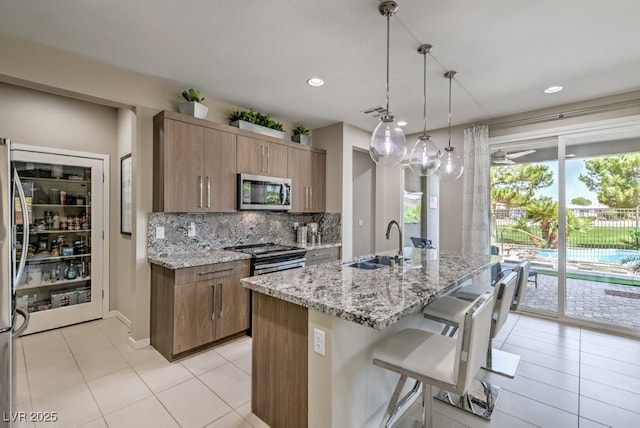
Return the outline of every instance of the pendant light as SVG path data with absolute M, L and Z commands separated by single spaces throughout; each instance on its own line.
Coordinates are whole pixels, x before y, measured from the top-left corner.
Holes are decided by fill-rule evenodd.
M 393 1 L 384 1 L 378 6 L 379 13 L 387 18 L 387 40 L 386 63 L 386 109 L 385 113 L 381 118 L 371 137 L 369 150 L 371 158 L 378 164 L 384 166 L 390 166 L 398 164 L 402 159 L 407 151 L 405 146 L 406 140 L 404 133 L 389 110 L 389 40 L 390 18 L 398 11 L 398 5 Z
M 414 145 L 409 160 L 409 165 L 411 169 L 416 175 L 423 176 L 427 176 L 431 175 L 438 170 L 441 162 L 441 154 L 435 144 L 431 141 L 430 136 L 426 134 L 427 126 L 427 120 L 426 101 L 427 97 L 426 88 L 426 80 L 427 76 L 426 69 L 426 60 L 427 54 L 432 50 L 432 45 L 428 44 L 423 44 L 418 49 L 418 53 L 424 56 L 424 65 L 423 69 L 424 87 L 423 110 L 424 122 L 423 134 L 418 139 Z
M 455 148 L 451 146 L 451 93 L 452 79 L 458 73 L 455 71 L 449 71 L 444 74 L 445 78 L 449 79 L 449 102 L 448 125 L 449 141 L 444 153 L 441 166 L 438 172 L 440 179 L 447 181 L 455 181 L 463 174 L 463 164 L 462 160 L 455 151 Z

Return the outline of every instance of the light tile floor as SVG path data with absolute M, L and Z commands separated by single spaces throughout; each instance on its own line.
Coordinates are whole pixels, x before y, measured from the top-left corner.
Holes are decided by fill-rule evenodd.
M 133 351 L 127 342 L 128 329 L 115 317 L 24 337 L 17 341 L 17 411 L 57 411 L 58 423 L 35 424 L 50 427 L 179 427 L 246 428 L 267 426 L 250 412 L 250 338 L 244 338 L 170 364 L 151 347 Z M 516 377 L 511 379 L 493 374 L 481 373 L 486 379 L 502 388 L 491 423 L 487 422 L 435 400 L 435 423 L 437 428 L 488 427 L 514 428 L 525 427 L 640 427 L 640 341 L 523 315 L 511 314 L 493 345 L 522 356 Z M 35 425 L 17 424 L 22 427 Z
M 170 364 L 152 346 L 135 351 L 128 344 L 128 328 L 115 317 L 22 337 L 16 341 L 16 412 L 56 412 L 58 421 L 54 423 L 18 423 L 16 427 L 119 427 L 126 428 L 149 427 L 185 427 L 238 428 L 267 427 L 250 411 L 251 357 L 251 339 L 246 337 Z

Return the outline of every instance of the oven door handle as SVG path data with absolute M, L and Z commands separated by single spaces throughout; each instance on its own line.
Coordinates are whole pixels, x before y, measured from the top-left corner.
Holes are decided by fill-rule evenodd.
M 278 267 L 267 268 L 261 269 L 257 269 L 254 271 L 254 275 L 262 275 L 275 272 L 280 272 L 293 269 L 306 267 L 304 266 L 306 265 L 302 262 L 296 264 L 292 264 L 282 265 Z
M 300 258 L 298 259 L 294 259 L 290 260 L 271 263 L 265 264 L 259 264 L 255 265 L 255 270 L 260 271 L 258 270 L 266 269 L 279 266 L 285 266 L 290 264 L 303 263 L 305 262 L 305 258 Z

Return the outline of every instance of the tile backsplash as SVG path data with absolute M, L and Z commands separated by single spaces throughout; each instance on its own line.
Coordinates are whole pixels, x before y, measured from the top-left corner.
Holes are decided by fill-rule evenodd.
M 148 256 L 155 257 L 186 252 L 213 249 L 236 245 L 271 242 L 285 244 L 292 244 L 296 242 L 296 233 L 292 224 L 296 222 L 302 225 L 316 221 L 323 242 L 341 242 L 341 213 L 296 214 L 262 211 L 243 211 L 234 213 L 215 213 L 197 214 L 153 212 L 148 215 Z M 164 227 L 164 239 L 156 239 L 156 227 Z M 195 236 L 189 238 L 188 229 L 192 222 L 195 226 Z

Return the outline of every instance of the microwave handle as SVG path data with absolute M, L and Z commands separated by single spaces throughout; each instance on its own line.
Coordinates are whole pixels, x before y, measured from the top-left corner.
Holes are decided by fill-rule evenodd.
M 289 185 L 285 183 L 282 183 L 281 185 L 282 205 L 286 205 L 289 193 Z

